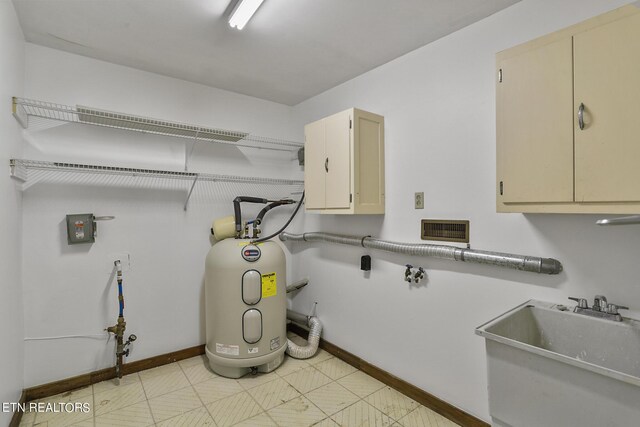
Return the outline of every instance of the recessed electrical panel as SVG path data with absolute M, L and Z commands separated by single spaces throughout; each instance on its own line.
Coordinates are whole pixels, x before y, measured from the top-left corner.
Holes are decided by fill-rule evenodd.
M 95 242 L 96 226 L 94 214 L 72 214 L 66 216 L 67 228 L 67 237 L 69 245 Z

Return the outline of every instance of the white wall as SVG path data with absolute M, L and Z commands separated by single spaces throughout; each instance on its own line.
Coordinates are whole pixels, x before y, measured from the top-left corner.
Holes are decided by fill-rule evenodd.
M 568 296 L 593 297 L 597 292 L 607 295 L 610 300 L 640 309 L 637 260 L 640 249 L 640 227 L 596 227 L 594 215 L 544 215 L 496 214 L 495 209 L 495 53 L 622 5 L 627 1 L 575 0 L 525 0 L 486 19 L 406 55 L 294 107 L 300 130 L 305 123 L 353 106 L 386 116 L 386 216 L 352 217 L 305 215 L 304 227 L 298 226 L 291 231 L 322 231 L 375 236 L 395 241 L 419 242 L 420 218 L 470 219 L 471 223 L 471 246 L 476 248 L 557 258 L 563 262 L 565 272 L 556 276 L 539 275 L 484 266 L 371 252 L 373 268 L 368 276 L 359 270 L 359 257 L 370 251 L 338 246 L 286 244 L 296 255 L 295 273 L 311 277 L 311 283 L 294 298 L 294 309 L 306 313 L 317 300 L 318 314 L 325 325 L 324 337 L 339 346 L 482 419 L 489 420 L 484 341 L 473 333 L 476 326 L 530 298 L 570 303 Z M 427 268 L 428 282 L 412 287 L 402 280 L 406 262 Z M 424 190 L 425 210 L 413 210 L 413 193 Z
M 11 114 L 11 97 L 22 94 L 24 83 L 24 39 L 12 3 L 7 1 L 0 1 L 0 77 L 0 142 L 0 163 L 1 167 L 0 180 L 0 279 L 2 291 L 0 299 L 0 341 L 2 349 L 0 353 L 0 402 L 17 402 L 23 387 L 23 363 L 24 349 L 22 340 L 23 336 L 23 310 L 21 276 L 21 240 L 20 236 L 21 222 L 20 212 L 22 201 L 21 193 L 17 191 L 14 181 L 10 178 L 8 165 L 9 159 L 18 156 L 21 151 L 19 127 Z M 0 425 L 8 425 L 12 414 L 0 413 Z
M 228 184 L 199 185 L 187 212 L 182 211 L 188 185 L 165 184 L 156 180 L 140 180 L 136 186 L 131 186 L 132 179 L 89 180 L 86 176 L 73 175 L 60 183 L 46 179 L 24 190 L 24 262 L 25 336 L 29 338 L 79 334 L 100 334 L 105 327 L 116 323 L 117 311 L 117 290 L 113 275 L 113 261 L 120 252 L 131 255 L 131 270 L 124 273 L 127 331 L 139 337 L 129 361 L 153 356 L 204 343 L 203 286 L 204 259 L 210 246 L 209 229 L 213 218 L 232 214 L 231 198 L 241 192 L 261 196 L 260 188 L 235 187 Z M 25 97 L 71 105 L 77 104 L 176 121 L 254 132 L 259 135 L 292 139 L 295 135 L 290 107 L 37 46 L 27 43 Z M 183 166 L 185 141 L 151 135 L 137 135 L 130 132 L 33 120 L 25 135 L 25 158 L 71 162 L 181 170 Z M 25 384 L 32 386 L 111 366 L 114 362 L 114 342 L 91 338 L 26 342 Z M 195 147 L 192 171 L 302 179 L 294 155 L 203 144 Z M 93 245 L 67 246 L 64 222 L 65 214 L 90 213 L 115 216 L 116 220 L 98 223 L 98 239 Z M 274 230 L 292 211 L 289 207 L 267 216 L 266 231 Z M 245 213 L 255 212 L 260 208 L 246 206 Z
M 475 326 L 531 297 L 564 302 L 568 295 L 590 296 L 604 292 L 611 300 L 640 308 L 640 291 L 634 269 L 640 244 L 640 230 L 630 227 L 596 228 L 596 216 L 495 214 L 495 170 L 494 55 L 498 51 L 621 5 L 626 1 L 572 0 L 525 0 L 493 16 L 391 62 L 293 108 L 27 44 L 25 96 L 71 105 L 79 104 L 154 117 L 249 131 L 268 136 L 302 139 L 302 124 L 354 105 L 386 116 L 387 214 L 383 217 L 343 217 L 304 215 L 295 222 L 292 231 L 327 231 L 373 235 L 392 240 L 418 242 L 420 218 L 470 218 L 472 247 L 551 257 L 561 260 L 566 270 L 559 276 L 544 276 L 489 267 L 373 252 L 373 270 L 367 276 L 358 269 L 361 251 L 351 247 L 287 245 L 293 253 L 293 278 L 309 276 L 313 282 L 295 296 L 295 310 L 306 312 L 316 300 L 327 340 L 481 418 L 488 419 L 484 344 L 473 332 Z M 117 309 L 111 264 L 116 253 L 131 253 L 132 267 L 125 275 L 126 314 L 129 330 L 140 337 L 130 361 L 203 343 L 202 289 L 203 261 L 210 244 L 207 232 L 211 219 L 231 213 L 230 199 L 217 187 L 203 187 L 186 213 L 181 210 L 186 189 L 152 183 L 143 188 L 128 188 L 119 180 L 89 184 L 75 176 L 61 184 L 41 182 L 23 191 L 23 264 L 25 337 L 97 333 L 115 321 Z M 84 129 L 69 125 L 53 126 L 37 121 L 24 133 L 26 158 L 181 169 L 185 142 L 105 129 Z M 83 339 L 27 342 L 25 349 L 25 386 L 31 386 L 110 366 L 113 362 L 113 341 Z M 300 171 L 293 160 L 269 153 L 201 145 L 195 149 L 193 170 L 266 176 L 300 177 Z M 63 216 L 83 212 L 116 216 L 115 221 L 99 224 L 99 240 L 91 246 L 66 246 Z M 6 205 L 9 229 L 2 229 L 2 253 L 18 264 L 16 245 L 19 220 L 17 203 Z M 430 279 L 416 288 L 401 281 L 406 262 L 426 267 Z M 1 300 L 3 316 L 19 318 L 19 298 Z M 412 210 L 414 191 L 425 191 L 426 210 Z M 19 201 L 9 180 L 0 177 L 1 193 Z M 17 128 L 9 113 L 2 115 L 2 132 Z M 272 230 L 291 210 L 273 214 Z M 6 68 L 21 62 L 2 60 L 3 76 Z M 15 379 L 10 398 L 22 384 Z M 16 93 L 19 84 L 11 84 L 8 95 Z

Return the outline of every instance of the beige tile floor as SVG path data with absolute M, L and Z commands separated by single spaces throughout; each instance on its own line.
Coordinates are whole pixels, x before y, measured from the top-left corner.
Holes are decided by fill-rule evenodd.
M 280 426 L 302 427 L 315 425 L 320 427 L 339 426 L 449 427 L 457 425 L 452 422 L 320 349 L 313 358 L 306 360 L 286 359 L 282 366 L 272 373 L 246 377 L 236 380 L 220 377 L 210 371 L 204 357 L 197 357 L 130 375 L 124 378 L 118 387 L 112 380 L 68 393 L 42 399 L 43 403 L 72 402 L 89 402 L 93 411 L 89 413 L 27 413 L 23 418 L 21 426 L 57 427 L 62 426 L 166 427 L 235 426 L 255 427 Z M 307 343 L 300 337 L 290 333 L 290 338 L 301 345 Z

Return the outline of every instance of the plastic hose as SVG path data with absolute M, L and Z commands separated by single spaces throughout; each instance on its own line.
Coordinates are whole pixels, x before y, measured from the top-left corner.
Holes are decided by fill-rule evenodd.
M 308 325 L 310 328 L 309 335 L 307 340 L 308 342 L 307 346 L 300 346 L 288 339 L 286 353 L 292 357 L 298 359 L 307 359 L 312 357 L 316 354 L 322 329 L 322 325 L 320 321 L 317 317 L 313 316 L 308 319 Z
M 287 222 L 276 232 L 268 236 L 258 239 L 252 240 L 251 243 L 254 244 L 265 241 L 269 240 L 283 232 L 288 226 L 294 218 L 299 210 L 303 202 L 305 196 L 305 192 L 303 191 L 302 195 L 298 203 L 296 208 Z
M 263 208 L 259 213 L 254 221 L 258 223 L 258 226 L 262 221 L 265 214 L 269 211 L 275 207 L 287 204 L 294 204 L 295 202 L 294 200 L 286 199 L 285 200 L 281 200 L 271 203 Z

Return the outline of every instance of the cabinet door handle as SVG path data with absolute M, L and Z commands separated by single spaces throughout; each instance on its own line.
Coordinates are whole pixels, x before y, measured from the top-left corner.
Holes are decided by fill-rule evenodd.
M 585 126 L 584 117 L 584 113 L 585 107 L 583 103 L 581 103 L 578 109 L 578 122 L 580 130 L 584 130 Z
M 328 174 L 329 171 L 329 168 L 328 167 L 329 161 L 328 156 L 325 160 L 325 170 Z

